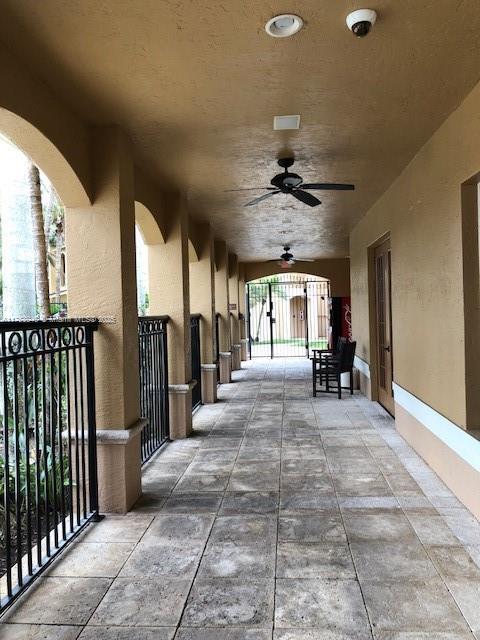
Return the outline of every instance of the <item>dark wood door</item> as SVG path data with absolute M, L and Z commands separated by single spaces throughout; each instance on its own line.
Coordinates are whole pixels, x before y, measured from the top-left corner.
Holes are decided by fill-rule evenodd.
M 393 383 L 392 331 L 391 302 L 391 257 L 390 238 L 374 249 L 375 276 L 376 314 L 377 362 L 377 376 L 378 400 L 393 416 L 394 412 Z

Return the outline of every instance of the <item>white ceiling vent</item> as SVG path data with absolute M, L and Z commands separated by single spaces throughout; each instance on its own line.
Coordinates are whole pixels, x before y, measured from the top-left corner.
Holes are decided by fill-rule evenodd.
M 299 129 L 300 125 L 300 115 L 288 115 L 286 116 L 275 116 L 273 123 L 273 130 L 292 130 Z

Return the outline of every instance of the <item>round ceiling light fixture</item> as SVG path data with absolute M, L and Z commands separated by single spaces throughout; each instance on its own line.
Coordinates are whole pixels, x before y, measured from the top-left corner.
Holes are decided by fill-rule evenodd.
M 289 37 L 297 33 L 303 26 L 303 21 L 301 17 L 293 14 L 282 14 L 272 18 L 266 23 L 265 28 L 266 32 L 272 37 L 279 38 Z

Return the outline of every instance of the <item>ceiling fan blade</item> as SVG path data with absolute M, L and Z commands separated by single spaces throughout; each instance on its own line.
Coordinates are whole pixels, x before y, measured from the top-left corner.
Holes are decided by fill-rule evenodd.
M 222 192 L 237 192 L 246 191 L 257 190 L 255 191 L 264 190 L 278 190 L 274 187 L 265 187 L 261 186 L 263 187 L 242 188 L 232 189 L 227 189 Z
M 253 206 L 261 202 L 262 201 L 267 199 L 281 192 L 278 190 L 276 190 L 265 194 L 257 198 L 256 198 L 245 205 L 244 206 L 246 207 Z
M 297 199 L 306 204 L 312 207 L 319 205 L 322 202 L 311 194 L 300 190 L 292 190 L 290 193 Z
M 315 259 L 303 258 L 295 258 L 295 262 L 315 262 Z
M 356 185 L 351 184 L 333 183 L 309 183 L 300 185 L 299 189 L 322 190 L 354 190 Z

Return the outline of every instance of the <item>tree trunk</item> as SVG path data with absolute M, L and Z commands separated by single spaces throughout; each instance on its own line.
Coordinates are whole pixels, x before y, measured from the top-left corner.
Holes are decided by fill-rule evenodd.
M 60 302 L 61 291 L 62 285 L 62 277 L 63 273 L 62 266 L 63 233 L 63 222 L 60 218 L 56 220 L 55 237 L 55 264 L 56 282 L 55 282 L 57 302 Z
M 30 163 L 29 170 L 29 181 L 34 253 L 37 302 L 41 319 L 47 319 L 50 315 L 49 287 L 48 278 L 46 247 L 41 192 L 40 177 L 38 168 L 34 165 Z

